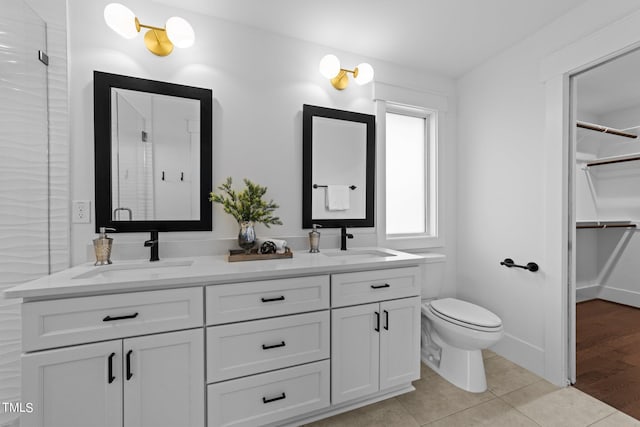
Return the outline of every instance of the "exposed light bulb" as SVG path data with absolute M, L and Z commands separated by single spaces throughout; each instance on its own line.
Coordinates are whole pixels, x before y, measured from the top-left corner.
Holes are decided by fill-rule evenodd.
M 319 67 L 320 72 L 325 78 L 330 79 L 335 77 L 339 74 L 340 70 L 340 61 L 335 55 L 329 54 L 323 57 L 320 62 Z
M 371 65 L 367 63 L 362 63 L 357 66 L 358 72 L 356 77 L 354 77 L 354 81 L 359 85 L 363 85 L 372 81 L 374 76 L 374 71 Z
M 138 33 L 135 23 L 135 14 L 124 5 L 117 3 L 109 3 L 104 10 L 104 20 L 111 29 L 124 38 L 131 39 L 135 37 Z
M 185 19 L 178 17 L 170 17 L 166 23 L 166 32 L 169 39 L 176 47 L 185 48 L 192 46 L 195 40 L 195 34 L 192 27 Z

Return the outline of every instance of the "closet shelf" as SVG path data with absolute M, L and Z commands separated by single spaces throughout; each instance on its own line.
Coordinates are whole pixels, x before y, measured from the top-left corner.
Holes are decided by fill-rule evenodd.
M 629 138 L 635 139 L 639 136 L 624 131 L 595 124 L 590 123 L 586 122 L 577 121 L 576 126 L 580 128 L 591 130 L 598 132 L 610 134 L 624 137 Z
M 632 155 L 615 156 L 603 158 L 586 163 L 587 167 L 618 163 L 634 161 L 640 160 L 640 154 L 637 153 Z
M 636 228 L 637 224 L 630 221 L 576 221 L 576 229 L 593 229 L 616 228 Z

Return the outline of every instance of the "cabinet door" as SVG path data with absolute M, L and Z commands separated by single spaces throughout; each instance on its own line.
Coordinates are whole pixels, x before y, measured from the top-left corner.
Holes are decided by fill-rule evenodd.
M 332 405 L 377 392 L 379 388 L 379 332 L 375 330 L 379 328 L 379 303 L 365 305 L 332 310 L 332 361 L 331 387 Z
M 158 427 L 167 426 L 204 427 L 204 329 L 191 330 L 124 339 L 123 344 L 124 407 L 124 427 Z
M 421 314 L 420 305 L 420 297 L 414 297 L 380 303 L 381 314 L 380 341 L 380 390 L 418 380 L 420 376 L 420 318 Z
M 84 427 L 88 426 L 101 427 L 109 427 L 122 426 L 122 342 L 118 340 L 101 343 L 84 345 L 23 355 L 22 360 L 22 403 L 33 403 L 33 412 L 22 414 L 21 423 L 22 427 Z

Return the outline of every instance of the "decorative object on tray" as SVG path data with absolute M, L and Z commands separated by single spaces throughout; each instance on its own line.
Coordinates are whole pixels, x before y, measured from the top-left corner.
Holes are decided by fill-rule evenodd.
M 248 253 L 243 250 L 229 250 L 228 260 L 229 262 L 244 261 L 262 260 L 281 259 L 292 258 L 293 254 L 291 250 L 287 247 L 284 248 L 284 252 L 280 253 L 269 253 L 259 252 L 263 245 L 259 248 L 251 249 Z M 268 240 L 262 244 L 268 243 Z
M 271 199 L 268 203 L 262 198 L 268 189 L 245 178 L 244 180 L 245 188 L 238 192 L 232 189 L 232 177 L 227 177 L 226 181 L 218 187 L 220 195 L 211 191 L 209 201 L 222 204 L 225 212 L 233 216 L 237 221 L 239 226 L 238 243 L 240 247 L 244 250 L 245 254 L 250 254 L 252 249 L 256 242 L 256 237 L 254 225 L 258 223 L 262 223 L 268 228 L 272 225 L 282 225 L 282 221 L 274 213 L 279 206 Z

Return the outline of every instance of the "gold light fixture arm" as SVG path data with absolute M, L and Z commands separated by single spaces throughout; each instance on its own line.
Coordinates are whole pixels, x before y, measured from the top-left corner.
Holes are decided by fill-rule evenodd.
M 140 23 L 139 19 L 136 16 L 135 21 L 136 30 L 140 32 L 142 27 L 150 30 L 145 33 L 144 42 L 148 50 L 159 56 L 167 56 L 172 52 L 174 47 L 171 41 L 168 39 L 165 28 L 157 27 Z
M 341 68 L 337 76 L 336 76 L 330 80 L 335 89 L 341 90 L 345 89 L 348 85 L 349 81 L 347 73 L 351 73 L 355 79 L 358 75 L 358 69 L 357 67 L 353 70 L 343 69 Z

